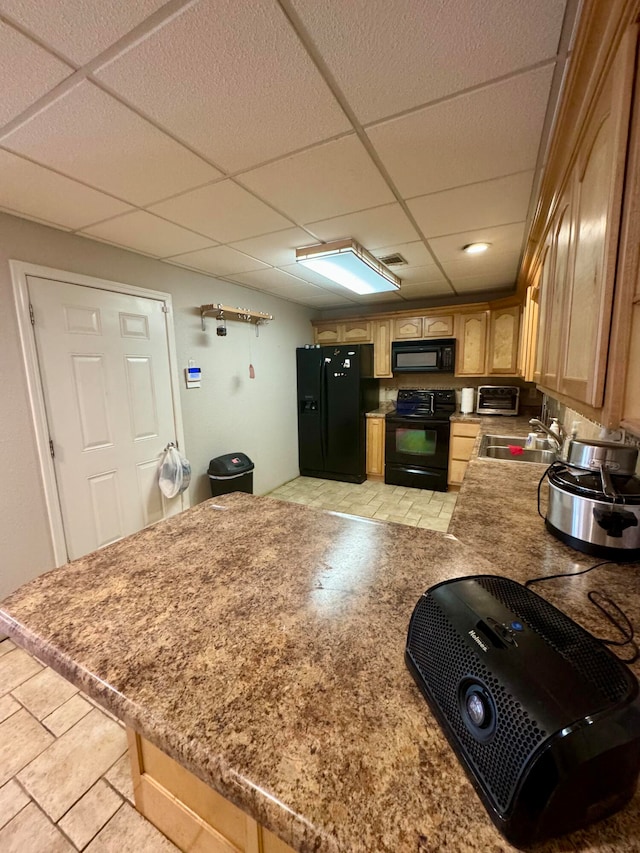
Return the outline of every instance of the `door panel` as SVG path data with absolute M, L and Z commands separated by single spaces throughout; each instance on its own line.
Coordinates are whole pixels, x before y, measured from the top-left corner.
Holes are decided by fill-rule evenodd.
M 126 361 L 126 366 L 128 397 L 132 423 L 132 432 L 134 441 L 157 437 L 159 433 L 159 429 L 156 399 L 151 360 L 149 357 L 135 357 L 127 356 Z
M 55 449 L 54 464 L 68 554 L 71 560 L 183 509 L 182 497 L 165 501 L 157 484 L 158 463 L 168 442 L 176 440 L 166 320 L 162 300 L 128 295 L 96 288 L 28 276 L 29 297 L 35 311 L 35 336 L 50 434 Z

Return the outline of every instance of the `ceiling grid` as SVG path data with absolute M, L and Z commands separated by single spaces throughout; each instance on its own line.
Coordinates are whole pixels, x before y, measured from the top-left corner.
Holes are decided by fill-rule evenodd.
M 575 27 L 577 0 L 449 0 L 325 0 L 143 0 L 133 5 L 120 0 L 57 0 L 55 8 L 31 0 L 0 0 L 0 139 L 0 209 L 319 309 L 387 302 L 400 308 L 454 295 L 467 301 L 513 292 L 530 218 Z M 383 296 L 349 294 L 294 261 L 297 247 L 353 237 L 377 257 L 400 253 L 408 263 L 393 269 L 403 282 L 399 291 Z M 460 251 L 465 244 L 481 240 L 492 244 L 486 255 L 470 258 Z

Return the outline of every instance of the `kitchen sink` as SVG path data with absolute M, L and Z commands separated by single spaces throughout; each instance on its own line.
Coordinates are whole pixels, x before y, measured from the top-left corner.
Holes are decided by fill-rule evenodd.
M 517 437 L 486 434 L 482 437 L 478 457 L 511 461 L 550 464 L 556 459 L 556 452 L 551 449 L 528 449 L 524 447 L 526 441 L 526 437 Z M 521 448 L 521 450 L 514 450 L 510 448 Z

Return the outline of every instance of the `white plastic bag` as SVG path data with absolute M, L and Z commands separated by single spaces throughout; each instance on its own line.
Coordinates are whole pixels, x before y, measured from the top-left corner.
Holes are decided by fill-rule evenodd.
M 189 484 L 191 476 L 191 467 L 189 461 L 181 455 L 177 448 L 171 443 L 167 449 L 161 462 L 159 474 L 159 487 L 165 497 L 169 498 L 173 498 L 185 491 Z

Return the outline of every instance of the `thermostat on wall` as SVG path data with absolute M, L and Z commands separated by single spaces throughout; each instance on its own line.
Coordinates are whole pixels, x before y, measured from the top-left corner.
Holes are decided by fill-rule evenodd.
M 200 367 L 190 366 L 185 369 L 186 386 L 188 389 L 201 387 L 201 371 Z

